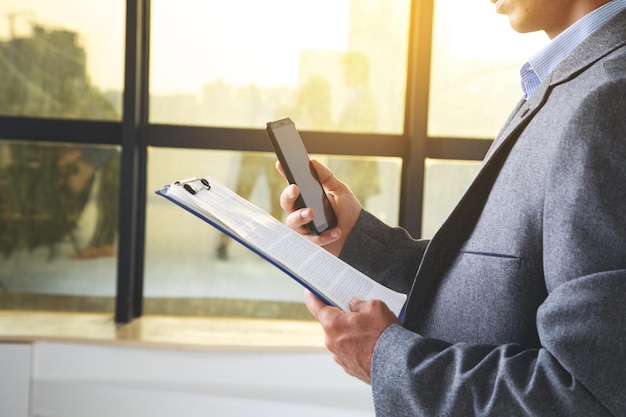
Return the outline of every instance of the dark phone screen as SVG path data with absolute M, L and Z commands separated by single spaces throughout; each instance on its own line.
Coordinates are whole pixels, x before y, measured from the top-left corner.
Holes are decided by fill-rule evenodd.
M 309 207 L 314 210 L 315 216 L 311 226 L 312 233 L 317 234 L 336 225 L 336 218 L 329 201 L 311 165 L 306 149 L 294 124 L 289 118 L 278 121 L 268 123 L 268 133 L 275 149 L 280 162 L 290 183 L 295 183 L 300 188 L 300 208 Z

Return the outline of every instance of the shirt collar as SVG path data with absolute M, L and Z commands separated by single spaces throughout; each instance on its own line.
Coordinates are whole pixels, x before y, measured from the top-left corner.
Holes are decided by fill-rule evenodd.
M 586 15 L 556 37 L 544 48 L 539 52 L 530 58 L 522 67 L 520 71 L 522 88 L 525 98 L 529 97 L 539 85 L 558 65 L 564 59 L 581 43 L 596 30 L 619 12 L 626 9 L 626 0 L 613 0 Z

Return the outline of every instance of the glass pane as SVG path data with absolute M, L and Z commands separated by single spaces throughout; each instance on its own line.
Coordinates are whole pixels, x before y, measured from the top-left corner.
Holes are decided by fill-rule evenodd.
M 121 114 L 123 79 L 125 0 L 120 0 L 94 3 L 80 0 L 20 0 L 0 2 L 0 100 L 0 114 L 37 117 L 120 120 Z
M 119 180 L 119 150 L 115 147 L 0 141 L 0 267 L 0 307 L 8 309 L 35 309 L 73 311 L 113 311 L 116 278 L 116 254 L 115 243 L 118 224 Z
M 260 2 L 256 0 L 153 0 L 152 7 L 150 106 L 151 122 L 164 123 L 258 128 L 270 120 L 290 116 L 301 129 L 401 133 L 403 128 L 410 0 L 322 0 L 314 1 L 272 0 Z
M 276 156 L 268 153 L 166 149 L 150 148 L 149 156 L 145 282 L 144 287 L 144 313 L 149 314 L 168 314 L 281 318 L 294 319 L 311 318 L 303 303 L 303 288 L 286 275 L 239 244 L 230 240 L 209 225 L 163 198 L 154 194 L 154 190 L 181 178 L 211 176 L 280 219 L 284 217 L 277 198 L 287 184 L 274 168 Z M 376 184 L 362 195 L 366 208 L 393 224 L 397 224 L 401 165 L 399 158 L 343 158 L 313 155 L 322 162 L 350 173 L 352 169 L 373 170 L 367 181 Z M 360 186 L 359 177 L 347 175 L 352 183 Z
M 495 13 L 494 5 L 488 1 L 446 0 L 436 0 L 433 40 L 428 132 L 429 136 L 450 137 L 465 137 L 493 139 L 518 100 L 522 98 L 519 76 L 519 69 L 526 60 L 549 42 L 544 33 L 518 34 L 509 26 L 507 17 Z
M 327 165 L 339 179 L 347 184 L 365 209 L 369 211 L 388 224 L 394 226 L 398 225 L 400 204 L 400 193 L 402 162 L 402 158 L 380 157 L 334 156 L 327 156 L 326 158 L 316 157 Z
M 422 238 L 432 238 L 459 201 L 479 170 L 480 162 L 476 161 L 462 161 L 427 159 L 425 163 L 425 182 L 422 233 Z

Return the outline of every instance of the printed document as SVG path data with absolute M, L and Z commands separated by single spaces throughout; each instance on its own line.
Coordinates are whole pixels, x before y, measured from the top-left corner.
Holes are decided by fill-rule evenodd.
M 244 199 L 211 177 L 206 177 L 199 179 L 191 179 L 167 185 L 155 192 L 189 211 L 230 236 L 274 265 L 316 294 L 327 303 L 349 312 L 349 302 L 354 297 L 383 300 L 397 316 L 401 318 L 407 295 L 392 290 L 378 283 L 291 229 L 264 210 Z

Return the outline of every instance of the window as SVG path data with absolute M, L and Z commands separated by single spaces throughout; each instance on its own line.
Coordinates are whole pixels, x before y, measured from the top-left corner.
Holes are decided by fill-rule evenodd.
M 477 173 L 480 165 L 479 161 L 467 161 L 427 159 L 425 163 L 426 168 L 425 173 L 425 181 L 423 227 L 423 232 L 422 237 L 428 239 L 432 238 L 459 201 Z
M 115 291 L 116 252 L 115 245 L 118 223 L 119 181 L 119 151 L 117 147 L 91 146 L 58 143 L 54 144 L 0 140 L 0 216 L 0 303 L 4 308 L 85 311 L 113 311 Z
M 0 3 L 0 116 L 7 120 L 0 145 L 0 307 L 12 309 L 32 309 L 112 312 L 115 307 L 117 210 L 119 205 L 120 146 L 98 143 L 113 129 L 90 125 L 86 120 L 121 120 L 122 113 L 124 18 L 124 0 L 116 0 L 97 5 L 75 0 L 63 0 L 53 3 L 41 0 Z M 47 122 L 40 118 L 56 119 Z
M 10 231 L 1 235 L 0 292 L 1 307 L 115 311 L 118 321 L 127 321 L 144 313 L 305 318 L 300 286 L 238 245 L 223 240 L 218 232 L 154 194 L 154 189 L 184 177 L 210 175 L 248 196 L 250 200 L 278 217 L 275 193 L 284 187 L 273 168 L 274 156 L 263 130 L 266 122 L 288 116 L 295 120 L 311 153 L 334 170 L 355 191 L 365 208 L 392 225 L 401 225 L 425 238 L 432 236 L 470 182 L 491 139 L 521 95 L 517 74 L 520 64 L 548 41 L 542 34 L 517 36 L 489 2 L 384 0 L 232 0 L 118 0 L 106 2 L 24 0 L 0 5 L 0 229 Z M 99 228 L 98 213 L 112 214 L 112 206 L 104 209 L 102 198 L 121 209 L 113 254 L 76 259 Z M 36 189 L 37 203 L 27 200 Z M 18 180 L 27 187 L 12 187 Z
M 519 35 L 511 29 L 506 16 L 496 15 L 493 3 L 487 1 L 471 2 L 460 0 L 436 0 L 435 5 L 435 18 L 434 22 L 428 133 L 432 137 L 449 137 L 493 139 L 517 102 L 522 96 L 519 80 L 519 70 L 523 63 L 549 41 L 543 33 Z
M 268 121 L 290 116 L 301 131 L 399 135 L 403 134 L 410 5 L 409 1 L 384 2 L 380 0 L 296 2 L 290 0 L 184 1 L 155 0 L 152 4 L 150 94 L 150 122 L 155 123 L 252 129 L 261 132 Z M 220 233 L 153 195 L 151 190 L 181 178 L 210 175 L 280 219 L 283 215 L 277 198 L 286 184 L 274 168 L 276 158 L 273 153 L 256 151 L 180 150 L 168 148 L 150 148 L 148 159 L 149 196 L 147 200 L 146 269 L 144 290 L 146 311 L 155 313 L 231 315 L 290 318 L 310 317 L 302 304 L 302 289 L 284 274 Z M 316 158 L 331 167 L 348 184 L 366 207 L 392 224 L 398 223 L 402 160 L 398 157 L 316 154 Z M 250 132 L 242 129 L 241 135 L 244 139 Z M 260 135 L 266 145 L 270 141 Z
M 19 3 L 7 2 L 0 3 L 0 69 L 0 114 L 22 116 L 83 119 L 120 120 L 123 74 L 124 0 L 116 0 L 95 5 L 79 0 L 63 0 L 52 2 L 41 0 L 20 0 Z
M 153 0 L 152 7 L 150 106 L 150 121 L 158 123 L 262 128 L 267 121 L 290 116 L 301 130 L 403 133 L 410 1 L 406 0 L 387 2 L 376 0 L 321 0 L 316 2 L 284 0 L 234 0 L 226 2 L 219 0 Z
M 287 318 L 311 318 L 302 303 L 302 287 L 285 274 L 239 244 L 168 201 L 154 194 L 154 190 L 183 177 L 210 175 L 278 218 L 283 219 L 283 213 L 278 204 L 278 196 L 287 184 L 274 168 L 275 154 L 256 152 L 185 150 L 165 148 L 151 148 L 149 155 L 149 194 L 147 200 L 146 263 L 144 293 L 144 313 L 151 314 L 197 315 Z M 369 210 L 392 224 L 397 224 L 401 164 L 399 158 L 362 158 L 350 159 L 316 155 L 311 155 L 330 166 L 339 163 L 339 169 L 359 167 L 368 169 L 355 171 L 366 175 L 371 188 L 359 190 Z M 372 183 L 372 172 L 378 174 Z

